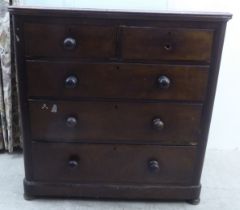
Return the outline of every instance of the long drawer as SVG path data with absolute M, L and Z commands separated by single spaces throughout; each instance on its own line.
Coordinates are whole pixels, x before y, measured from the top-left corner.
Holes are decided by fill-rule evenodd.
M 143 145 L 121 145 L 109 144 L 105 145 L 101 144 L 92 144 L 38 143 L 32 143 L 33 174 L 34 180 L 41 181 L 60 182 L 58 181 L 86 183 L 92 182 L 119 183 L 163 184 L 182 184 L 180 185 L 190 184 L 193 177 L 193 171 L 196 155 L 195 147 L 170 147 Z
M 210 62 L 214 31 L 206 29 L 175 28 L 168 28 L 136 27 L 122 27 L 122 55 L 124 59 L 130 59 L 153 60 L 166 60 L 193 61 Z
M 80 102 L 60 101 L 42 101 L 29 101 L 30 112 L 31 134 L 33 139 L 45 139 L 59 141 L 81 140 L 87 142 L 113 142 L 154 143 L 162 143 L 172 145 L 196 144 L 198 140 L 200 132 L 199 128 L 201 117 L 202 105 L 177 104 L 171 103 L 142 103 L 108 102 L 84 101 Z
M 28 61 L 26 65 L 28 77 L 28 96 L 31 97 L 37 96 L 38 97 L 72 98 L 83 97 L 123 98 L 144 99 L 184 100 L 195 101 L 203 101 L 204 99 L 207 85 L 208 71 L 208 67 L 202 66 L 188 66 L 166 65 L 117 64 L 92 64 L 90 63 L 84 64 L 76 62 L 54 62 Z

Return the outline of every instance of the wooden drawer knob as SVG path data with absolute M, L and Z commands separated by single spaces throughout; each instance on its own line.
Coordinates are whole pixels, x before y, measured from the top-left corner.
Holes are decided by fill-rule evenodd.
M 161 89 L 168 89 L 170 87 L 171 81 L 170 80 L 167 76 L 163 75 L 159 77 L 158 77 L 157 81 L 158 85 Z
M 66 125 L 71 128 L 76 127 L 76 126 L 78 122 L 77 123 L 77 118 L 72 116 L 71 117 L 67 117 L 66 121 Z
M 156 118 L 152 120 L 152 125 L 154 129 L 158 130 L 162 130 L 164 127 L 164 123 L 160 118 Z
M 151 172 L 155 172 L 159 171 L 159 164 L 157 160 L 150 160 L 148 163 L 148 167 Z
M 70 76 L 68 76 L 65 80 L 65 87 L 71 89 L 77 87 L 78 83 L 78 78 L 76 76 L 72 75 Z
M 65 38 L 63 42 L 63 46 L 65 50 L 73 50 L 77 47 L 76 46 L 77 43 L 75 39 L 71 37 L 66 37 L 68 38 Z
M 68 166 L 71 168 L 76 168 L 79 164 L 79 158 L 75 156 L 72 157 L 71 156 L 68 162 Z

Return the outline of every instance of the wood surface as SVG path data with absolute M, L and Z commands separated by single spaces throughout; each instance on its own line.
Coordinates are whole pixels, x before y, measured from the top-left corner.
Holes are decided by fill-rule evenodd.
M 187 200 L 198 201 L 200 192 L 200 181 L 211 118 L 225 32 L 226 22 L 231 18 L 231 14 L 223 13 L 197 13 L 110 11 L 39 9 L 9 7 L 13 22 L 14 41 L 18 79 L 21 118 L 24 143 L 25 179 L 24 184 L 26 196 L 77 197 L 128 199 Z M 159 88 L 159 77 L 165 80 L 164 88 Z
M 116 98 L 164 100 L 202 101 L 204 101 L 207 87 L 208 71 L 208 67 L 204 66 L 174 65 L 140 64 L 111 63 L 91 63 L 69 62 L 28 61 L 26 64 L 28 78 L 28 87 L 29 85 L 28 94 L 29 98 L 42 98 L 46 97 L 68 99 L 73 98 L 77 99 L 82 97 L 91 98 Z M 74 88 L 67 88 L 65 84 L 66 79 L 72 75 L 78 78 L 78 85 Z M 165 89 L 160 86 L 157 79 L 161 76 L 165 76 L 169 78 L 170 82 L 169 88 Z
M 30 107 L 31 135 L 33 139 L 44 139 L 58 141 L 62 141 L 81 140 L 99 142 L 110 142 L 123 143 L 121 142 L 149 143 L 153 142 L 161 144 L 170 144 L 174 145 L 189 144 L 197 144 L 200 133 L 199 126 L 200 126 L 202 106 L 198 105 L 179 104 L 179 105 L 168 103 L 164 104 L 158 103 L 138 103 L 108 102 L 88 102 L 50 101 L 30 101 Z M 153 128 L 153 119 L 160 118 L 164 124 L 164 128 L 160 130 Z M 68 117 L 76 117 L 77 123 L 75 127 L 68 127 L 66 121 Z M 52 111 L 54 105 L 57 106 L 57 112 Z

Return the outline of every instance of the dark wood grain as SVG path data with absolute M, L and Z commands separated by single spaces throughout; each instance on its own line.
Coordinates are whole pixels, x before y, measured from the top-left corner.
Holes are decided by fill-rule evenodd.
M 24 191 L 26 196 L 31 198 L 40 197 L 54 197 L 61 198 L 65 197 L 78 198 L 104 199 L 127 200 L 136 200 L 136 198 L 143 200 L 172 201 L 176 201 L 193 200 L 199 198 L 201 187 L 200 185 L 165 185 L 159 184 L 161 185 L 154 184 L 150 185 L 129 183 L 127 184 L 121 184 L 93 183 L 84 183 L 80 184 L 75 182 L 68 183 L 64 182 L 43 182 L 29 181 L 25 179 L 24 182 Z
M 102 27 L 91 25 L 80 25 L 58 24 L 51 24 L 47 23 L 43 24 L 37 23 L 25 23 L 24 26 L 24 39 L 28 41 L 25 44 L 25 52 L 27 56 L 34 56 L 67 57 L 100 58 L 113 57 L 115 54 L 115 40 L 116 32 L 114 27 Z M 70 50 L 64 49 L 64 40 L 69 37 L 76 40 L 76 48 Z M 43 44 L 36 44 L 41 43 Z
M 196 66 L 153 65 L 121 64 L 102 64 L 98 63 L 94 64 L 90 63 L 86 64 L 71 62 L 34 62 L 27 62 L 28 86 L 31 87 L 28 91 L 29 97 L 44 97 L 67 98 L 92 97 L 115 98 L 151 99 L 203 101 L 206 91 L 208 72 L 208 67 Z M 78 85 L 74 88 L 67 88 L 64 81 L 71 75 L 78 78 Z M 167 89 L 161 88 L 158 83 L 157 79 L 163 75 L 167 76 L 170 80 L 171 83 Z
M 61 17 L 68 18 L 66 17 L 90 18 L 94 18 L 115 19 L 119 20 L 120 19 L 124 19 L 138 21 L 146 20 L 151 21 L 160 21 L 164 20 L 173 21 L 194 21 L 198 22 L 205 21 L 209 22 L 211 21 L 219 23 L 227 21 L 232 18 L 232 14 L 225 12 L 191 12 L 193 11 L 186 12 L 178 11 L 180 12 L 174 11 L 160 11 L 136 10 L 135 11 L 131 10 L 123 10 L 121 11 L 112 9 L 114 10 L 98 9 L 100 10 L 92 9 L 76 9 L 72 8 L 71 10 L 62 8 L 44 8 L 40 7 L 38 8 L 28 7 L 10 6 L 9 10 L 12 14 L 24 16 L 29 16 L 34 17 L 32 16 L 51 17 L 49 18 L 56 17 Z
M 51 139 L 57 141 L 66 140 L 64 141 L 83 139 L 81 140 L 100 142 L 104 141 L 111 142 L 115 142 L 128 141 L 138 143 L 144 142 L 149 143 L 154 142 L 168 144 L 196 144 L 200 132 L 198 128 L 201 118 L 201 105 L 174 104 L 168 103 L 164 104 L 158 103 L 139 103 L 107 102 L 80 102 L 58 101 L 54 102 L 42 101 L 30 101 L 30 108 L 31 131 L 33 139 Z M 164 129 L 158 130 L 153 128 L 152 120 L 159 117 L 164 123 Z M 73 116 L 77 118 L 78 124 L 74 127 L 70 127 L 66 126 L 66 119 Z M 57 113 L 52 113 L 51 111 L 54 104 L 57 106 Z M 48 109 L 43 108 L 45 103 Z
M 122 48 L 122 53 L 123 59 L 136 59 L 159 60 L 188 60 L 210 62 L 211 50 L 212 46 L 213 34 L 213 30 L 186 29 L 182 28 L 181 29 L 175 28 L 169 28 L 161 29 L 163 28 L 135 27 L 123 27 L 122 31 L 123 35 Z
M 13 35 L 14 39 L 11 44 L 15 45 L 14 46 L 14 55 L 15 57 L 14 62 L 16 65 L 16 75 L 18 88 L 18 92 L 19 116 L 22 122 L 19 127 L 20 128 L 21 136 L 24 140 L 23 141 L 23 145 L 25 173 L 25 178 L 29 180 L 33 179 L 32 178 L 32 158 L 31 143 L 32 139 L 31 139 L 29 130 L 30 126 L 29 115 L 29 108 L 28 106 L 29 104 L 27 100 L 27 84 L 25 80 L 26 78 L 25 63 L 24 56 L 23 52 L 24 50 L 23 27 L 23 23 L 21 18 L 20 17 L 16 18 L 15 16 L 12 16 L 14 34 Z
M 46 143 L 33 143 L 34 180 L 48 182 L 70 182 L 87 183 L 94 182 L 117 183 L 129 183 L 162 184 L 181 185 L 192 184 L 193 167 L 195 159 L 195 147 L 167 147 L 143 145 L 137 145 L 133 146 L 129 145 L 117 145 L 113 144 L 101 145 L 92 144 L 90 145 L 86 144 Z M 148 164 L 151 159 L 156 159 L 159 163 L 159 171 L 151 171 Z M 69 165 L 69 160 L 73 157 L 78 158 L 79 164 L 74 168 Z
M 225 13 L 187 13 L 124 11 L 100 11 L 80 10 L 36 9 L 9 7 L 13 18 L 15 48 L 24 142 L 25 174 L 24 188 L 26 196 L 51 196 L 132 199 L 170 199 L 199 201 L 200 181 L 216 87 L 226 24 L 232 15 Z

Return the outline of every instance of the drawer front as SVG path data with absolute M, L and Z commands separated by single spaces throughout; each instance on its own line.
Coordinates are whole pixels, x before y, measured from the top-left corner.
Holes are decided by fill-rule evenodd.
M 152 142 L 181 145 L 182 144 L 196 144 L 199 136 L 199 128 L 202 105 L 175 104 L 171 103 L 134 103 L 112 102 L 70 102 L 58 101 L 54 102 L 38 101 L 30 101 L 30 108 L 31 131 L 33 139 L 46 139 L 58 141 L 63 141 L 80 140 L 90 142 L 119 142 L 148 143 Z
M 208 73 L 208 67 L 186 66 L 162 65 L 149 65 L 127 64 L 90 64 L 55 62 L 29 62 L 27 63 L 28 85 L 29 87 L 28 94 L 30 98 L 35 96 L 42 97 L 48 96 L 57 98 L 88 97 L 121 98 L 149 99 L 184 100 L 190 100 L 203 101 L 206 92 Z
M 161 28 L 155 28 L 133 27 L 123 27 L 122 30 L 123 37 L 122 44 L 122 55 L 124 59 L 135 59 L 158 60 L 164 60 L 195 61 L 210 62 L 211 52 L 213 37 L 213 30 L 189 29 L 181 29 L 169 28 L 165 29 Z
M 83 183 L 92 182 L 124 183 L 161 184 L 191 184 L 193 173 L 193 169 L 195 158 L 195 147 L 166 147 L 160 146 L 138 145 L 91 144 L 39 143 L 33 143 L 32 154 L 34 180 L 41 181 L 46 181 L 57 182 L 61 181 L 68 182 L 85 182 Z
M 112 58 L 115 54 L 115 38 L 116 36 L 114 27 L 106 26 L 80 25 L 67 25 L 55 24 L 25 23 L 24 28 L 25 50 L 26 56 L 36 56 L 63 57 L 98 58 Z

